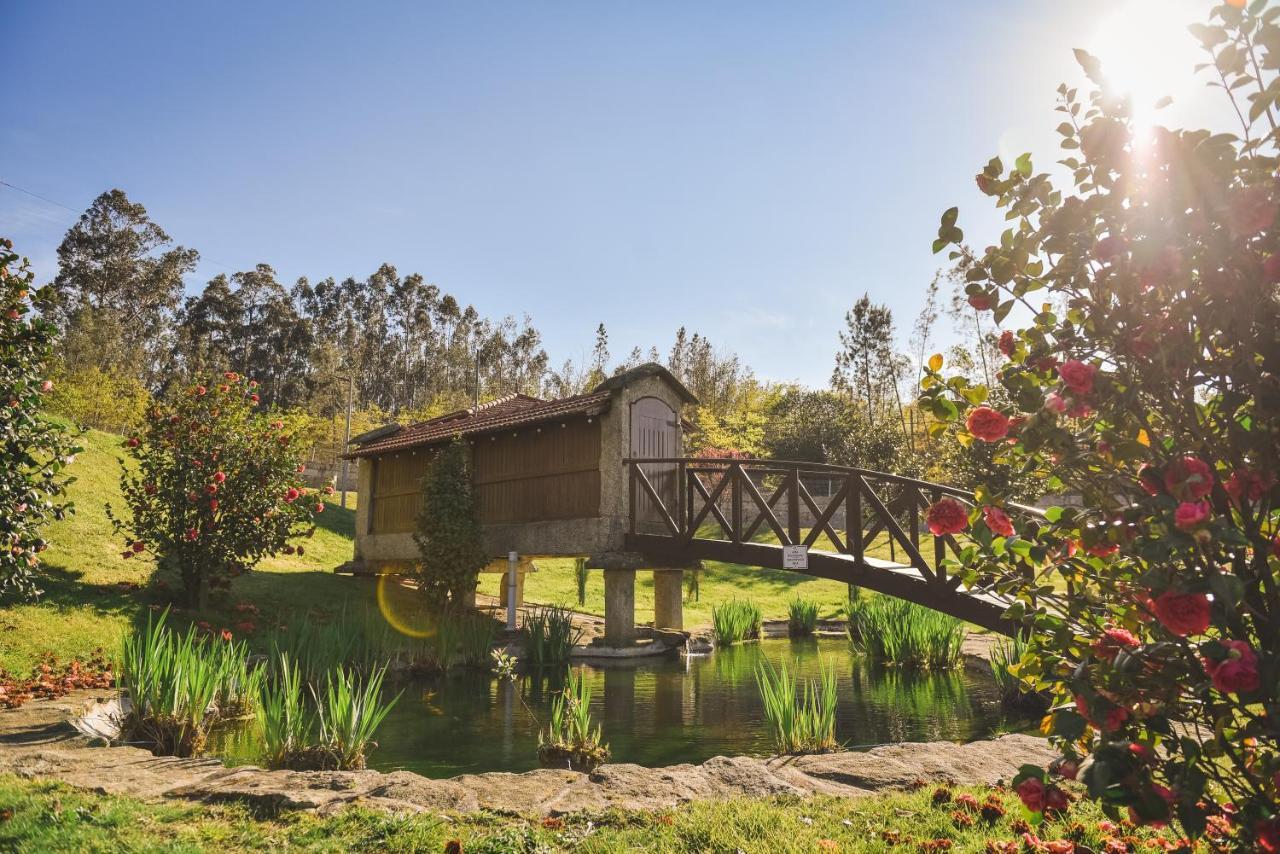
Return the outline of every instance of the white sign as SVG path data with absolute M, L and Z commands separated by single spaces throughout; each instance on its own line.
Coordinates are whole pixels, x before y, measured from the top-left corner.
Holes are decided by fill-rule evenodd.
M 802 545 L 783 545 L 783 568 L 789 570 L 808 570 L 808 546 Z

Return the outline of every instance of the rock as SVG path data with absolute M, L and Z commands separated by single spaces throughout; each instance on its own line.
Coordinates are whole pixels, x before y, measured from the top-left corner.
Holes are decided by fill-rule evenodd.
M 653 637 L 655 641 L 673 649 L 684 649 L 686 643 L 690 636 L 688 632 L 672 629 L 653 629 Z
M 990 784 L 1011 778 L 1023 763 L 1045 764 L 1056 756 L 1043 739 L 1016 734 L 963 745 L 944 742 L 887 745 L 867 751 L 765 759 L 746 757 L 715 757 L 701 764 L 650 768 L 625 763 L 604 765 L 590 775 L 548 768 L 519 774 L 494 772 L 436 780 L 408 772 L 348 771 L 272 771 L 250 766 L 227 768 L 217 760 L 158 757 L 134 747 L 89 747 L 90 740 L 69 723 L 109 699 L 81 692 L 58 701 L 35 701 L 15 710 L 0 712 L 0 772 L 57 780 L 95 791 L 140 797 L 247 802 L 267 811 L 294 809 L 328 814 L 354 804 L 400 812 L 463 814 L 483 810 L 528 816 L 600 811 L 610 808 L 645 810 L 669 808 L 688 802 L 787 794 L 801 796 L 820 793 L 852 797 L 912 785 L 915 781 Z

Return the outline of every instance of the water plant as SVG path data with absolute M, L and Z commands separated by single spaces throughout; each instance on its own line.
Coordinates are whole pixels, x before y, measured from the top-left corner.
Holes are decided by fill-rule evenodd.
M 907 667 L 917 667 L 942 670 L 956 667 L 961 659 L 961 646 L 966 633 L 965 625 L 959 620 L 924 607 L 892 597 L 875 595 L 851 605 L 847 634 L 855 651 L 876 661 Z
M 586 678 L 570 669 L 562 691 L 553 699 L 548 730 L 539 737 L 538 757 L 542 766 L 562 768 L 590 772 L 609 759 L 610 748 L 601 741 L 601 730 L 598 724 L 594 726 L 590 710 L 592 692 Z
M 573 625 L 572 612 L 561 606 L 547 606 L 536 609 L 529 613 L 521 630 L 521 639 L 524 651 L 523 661 L 528 667 L 539 669 L 555 665 L 562 665 L 568 662 L 571 651 L 582 636 L 582 629 Z
M 1017 672 L 1017 666 L 1027 648 L 1026 640 L 1020 635 L 1016 635 L 1011 638 L 999 638 L 992 646 L 989 657 L 989 664 L 993 678 L 1000 693 L 1003 706 L 1043 711 L 1048 707 L 1048 698 L 1043 694 L 1033 690 L 1027 690 Z
M 789 635 L 794 636 L 807 636 L 813 634 L 817 625 L 819 606 L 816 601 L 795 598 L 788 605 L 789 616 L 788 621 Z
M 400 693 L 388 701 L 382 698 L 382 689 L 387 667 L 376 668 L 363 679 L 352 669 L 338 665 L 328 673 L 324 694 L 316 693 L 317 709 L 316 713 L 320 746 L 328 756 L 333 768 L 340 770 L 359 770 L 365 768 L 367 755 L 376 745 L 373 735 L 399 699 Z
M 498 633 L 498 622 L 486 616 L 474 615 L 464 615 L 457 618 L 459 622 L 458 639 L 459 649 L 457 664 L 464 667 L 480 669 L 489 669 L 492 663 L 491 652 Z
M 262 679 L 258 687 L 258 705 L 257 725 L 264 763 L 271 768 L 297 768 L 307 764 L 303 759 L 318 747 L 314 742 L 315 718 L 314 713 L 307 703 L 301 669 L 290 658 L 288 652 L 278 652 L 271 677 Z
M 763 621 L 762 611 L 759 606 L 751 602 L 735 599 L 721 605 L 712 606 L 713 634 L 717 645 L 727 645 L 740 642 L 747 638 L 759 638 Z
M 823 664 L 818 681 L 809 680 L 799 686 L 783 661 L 776 670 L 766 659 L 756 669 L 756 679 L 763 703 L 766 721 L 778 754 L 821 753 L 839 750 L 840 746 L 835 737 L 835 725 L 837 702 L 835 672 L 834 665 Z
M 249 672 L 247 645 L 202 638 L 193 626 L 183 635 L 167 626 L 168 610 L 156 617 L 149 614 L 145 627 L 122 637 L 118 668 L 120 684 L 128 696 L 130 707 L 120 722 L 124 739 L 143 744 L 158 755 L 193 756 L 201 753 L 211 730 L 219 722 L 246 712 L 260 676 Z

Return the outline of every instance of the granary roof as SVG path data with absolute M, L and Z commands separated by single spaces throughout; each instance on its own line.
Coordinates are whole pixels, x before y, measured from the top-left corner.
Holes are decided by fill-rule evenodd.
M 465 436 L 486 433 L 570 416 L 598 414 L 606 409 L 612 395 L 612 389 L 599 388 L 591 393 L 551 400 L 544 400 L 524 394 L 511 394 L 483 404 L 443 415 L 426 421 L 370 436 L 366 434 L 353 438 L 353 443 L 359 446 L 348 455 L 352 458 L 366 457 L 433 444 L 460 435 Z M 362 443 L 355 440 L 370 437 Z

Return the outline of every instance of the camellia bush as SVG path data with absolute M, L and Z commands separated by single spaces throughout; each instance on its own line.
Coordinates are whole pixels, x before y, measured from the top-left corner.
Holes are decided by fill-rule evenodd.
M 10 240 L 0 238 L 0 603 L 33 599 L 41 593 L 38 583 L 39 554 L 48 546 L 40 531 L 49 521 L 61 518 L 74 509 L 64 496 L 71 480 L 63 471 L 80 451 L 72 430 L 43 416 L 44 397 L 54 388 L 47 375 L 57 328 L 37 313 L 49 307 L 53 292 L 49 288 L 33 289 L 34 275 L 25 259 L 20 262 Z
M 254 567 L 263 558 L 304 547 L 290 545 L 290 539 L 313 532 L 312 519 L 326 506 L 318 494 L 302 485 L 301 438 L 275 413 L 260 410 L 255 382 L 231 372 L 209 381 L 196 384 L 153 406 L 147 413 L 144 429 L 124 442 L 136 465 L 125 466 L 121 486 L 130 516 L 122 518 L 107 508 L 117 532 L 126 538 L 125 559 L 148 551 L 154 555 L 160 569 L 181 575 L 189 607 L 202 607 L 209 589 L 226 589 L 232 579 Z
M 1052 491 L 1079 494 L 1081 509 L 1051 508 L 1042 515 L 1018 512 L 996 484 L 979 484 L 974 508 L 934 506 L 927 517 L 934 531 L 968 534 L 967 545 L 952 569 L 968 584 L 999 591 L 1028 630 L 1029 650 L 1017 666 L 1026 686 L 1051 691 L 1058 701 L 1042 725 L 1063 753 L 1051 769 L 1026 767 L 1013 783 L 1034 816 L 1067 808 L 1059 778 L 1079 778 L 1113 816 L 1140 824 L 1178 823 L 1189 836 L 1208 835 L 1217 850 L 1280 851 L 1280 502 L 1277 479 L 1280 451 L 1280 119 L 1280 10 L 1257 2 L 1217 6 L 1207 24 L 1191 27 L 1210 58 L 1206 69 L 1241 119 L 1233 132 L 1137 128 L 1128 102 L 1110 93 L 1097 59 L 1077 52 L 1094 91 L 1059 88 L 1063 161 L 1073 187 L 1063 191 L 1024 154 L 1009 170 L 997 158 L 977 176 L 978 187 L 1006 212 L 1009 228 L 980 254 L 964 250 L 955 208 L 943 215 L 935 252 L 952 245 L 953 260 L 969 262 L 968 302 L 1003 323 L 1014 317 L 1026 321 L 999 334 L 1001 396 L 945 373 L 935 355 L 920 402 L 966 441 L 995 444 L 997 463 L 1040 477 Z

